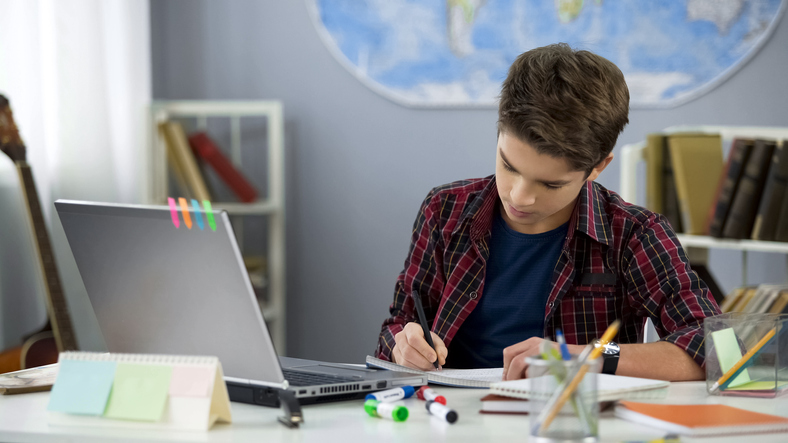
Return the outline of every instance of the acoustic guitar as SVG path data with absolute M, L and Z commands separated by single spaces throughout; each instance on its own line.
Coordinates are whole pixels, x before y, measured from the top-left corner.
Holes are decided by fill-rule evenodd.
M 68 311 L 50 240 L 45 223 L 31 168 L 26 159 L 26 150 L 14 120 L 8 99 L 0 94 L 0 150 L 11 158 L 15 164 L 21 183 L 29 221 L 32 227 L 40 265 L 44 274 L 48 323 L 39 331 L 24 339 L 22 345 L 0 353 L 0 373 L 40 366 L 57 362 L 58 352 L 77 349 L 72 323 Z

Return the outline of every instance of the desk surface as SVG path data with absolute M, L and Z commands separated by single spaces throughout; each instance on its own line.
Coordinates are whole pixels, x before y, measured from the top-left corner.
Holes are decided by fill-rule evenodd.
M 305 422 L 300 429 L 289 430 L 277 422 L 280 410 L 232 402 L 233 423 L 229 425 L 215 425 L 209 432 L 159 431 L 145 431 L 109 428 L 48 427 L 46 409 L 49 392 L 0 397 L 0 442 L 57 442 L 61 441 L 104 442 L 108 441 L 129 442 L 133 441 L 258 442 L 270 441 L 326 443 L 356 441 L 392 441 L 412 443 L 422 442 L 499 441 L 509 437 L 523 442 L 528 434 L 528 415 L 509 415 L 479 414 L 480 399 L 488 390 L 434 387 L 448 399 L 448 404 L 459 413 L 459 422 L 450 425 L 428 415 L 423 402 L 414 398 L 404 401 L 412 413 L 407 422 L 399 423 L 367 416 L 360 400 L 303 407 Z M 756 411 L 788 417 L 788 398 L 770 399 L 707 396 L 703 382 L 671 383 L 667 398 L 650 402 L 680 404 L 721 403 Z M 600 442 L 618 442 L 628 440 L 648 440 L 662 437 L 666 432 L 614 418 L 611 410 L 600 417 Z M 741 442 L 742 436 L 691 439 L 682 437 L 681 442 Z M 786 433 L 761 434 L 756 437 L 758 442 L 785 442 L 788 438 Z

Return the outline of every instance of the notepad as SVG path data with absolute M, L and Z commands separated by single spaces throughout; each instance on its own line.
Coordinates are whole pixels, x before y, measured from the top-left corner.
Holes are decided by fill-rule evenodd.
M 152 429 L 174 429 L 207 430 L 217 421 L 231 422 L 229 399 L 220 363 L 217 357 L 132 354 L 116 354 L 85 352 L 62 352 L 59 357 L 57 378 L 53 387 L 48 407 L 50 424 L 88 426 L 115 426 Z
M 679 405 L 642 403 L 627 401 L 622 401 L 616 406 L 615 413 L 617 417 L 630 421 L 647 425 L 667 431 L 690 436 L 704 436 L 780 432 L 788 432 L 788 418 L 755 412 L 729 406 L 714 404 Z
M 371 356 L 366 356 L 366 363 L 368 367 L 427 375 L 429 383 L 455 387 L 478 388 L 488 388 L 492 383 L 501 381 L 503 374 L 503 368 L 465 369 L 444 369 L 441 371 L 423 371 L 382 360 Z
M 655 399 L 665 397 L 670 383 L 666 381 L 632 377 L 603 374 L 597 374 L 597 401 L 614 401 L 624 399 Z M 500 381 L 490 385 L 490 393 L 511 397 L 528 399 L 534 397 L 531 388 L 531 379 L 520 379 L 522 380 Z M 542 377 L 554 377 L 551 375 L 546 375 Z

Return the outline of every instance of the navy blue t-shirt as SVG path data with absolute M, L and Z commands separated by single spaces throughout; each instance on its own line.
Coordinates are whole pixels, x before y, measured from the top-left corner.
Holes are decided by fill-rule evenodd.
M 470 368 L 503 367 L 503 348 L 535 336 L 543 337 L 545 306 L 551 287 L 552 275 L 568 230 L 568 223 L 548 232 L 537 234 L 525 234 L 515 231 L 508 226 L 498 210 L 496 212 L 491 229 L 490 255 L 486 265 L 486 272 L 483 293 L 477 305 L 459 329 L 449 346 L 446 366 L 453 368 Z

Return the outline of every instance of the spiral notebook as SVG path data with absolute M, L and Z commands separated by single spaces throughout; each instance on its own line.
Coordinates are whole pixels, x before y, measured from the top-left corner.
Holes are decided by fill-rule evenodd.
M 385 369 L 395 371 L 427 375 L 429 383 L 455 387 L 480 388 L 488 388 L 492 383 L 501 381 L 503 372 L 503 368 L 465 369 L 444 369 L 441 371 L 423 371 L 400 365 L 370 356 L 366 356 L 366 362 L 367 366 L 373 368 Z
M 56 425 L 97 426 L 109 427 L 115 426 L 151 429 L 174 429 L 207 430 L 216 422 L 232 422 L 228 395 L 219 359 L 213 356 L 183 356 L 148 354 L 119 354 L 84 352 L 62 352 L 59 357 L 57 378 L 51 392 L 48 408 L 48 423 Z
M 613 401 L 625 399 L 656 399 L 665 397 L 670 383 L 666 381 L 606 374 L 597 374 L 597 401 Z M 510 397 L 527 399 L 531 397 L 531 379 L 520 379 L 522 380 L 503 381 L 490 385 L 490 393 Z M 552 377 L 550 374 L 544 377 Z

